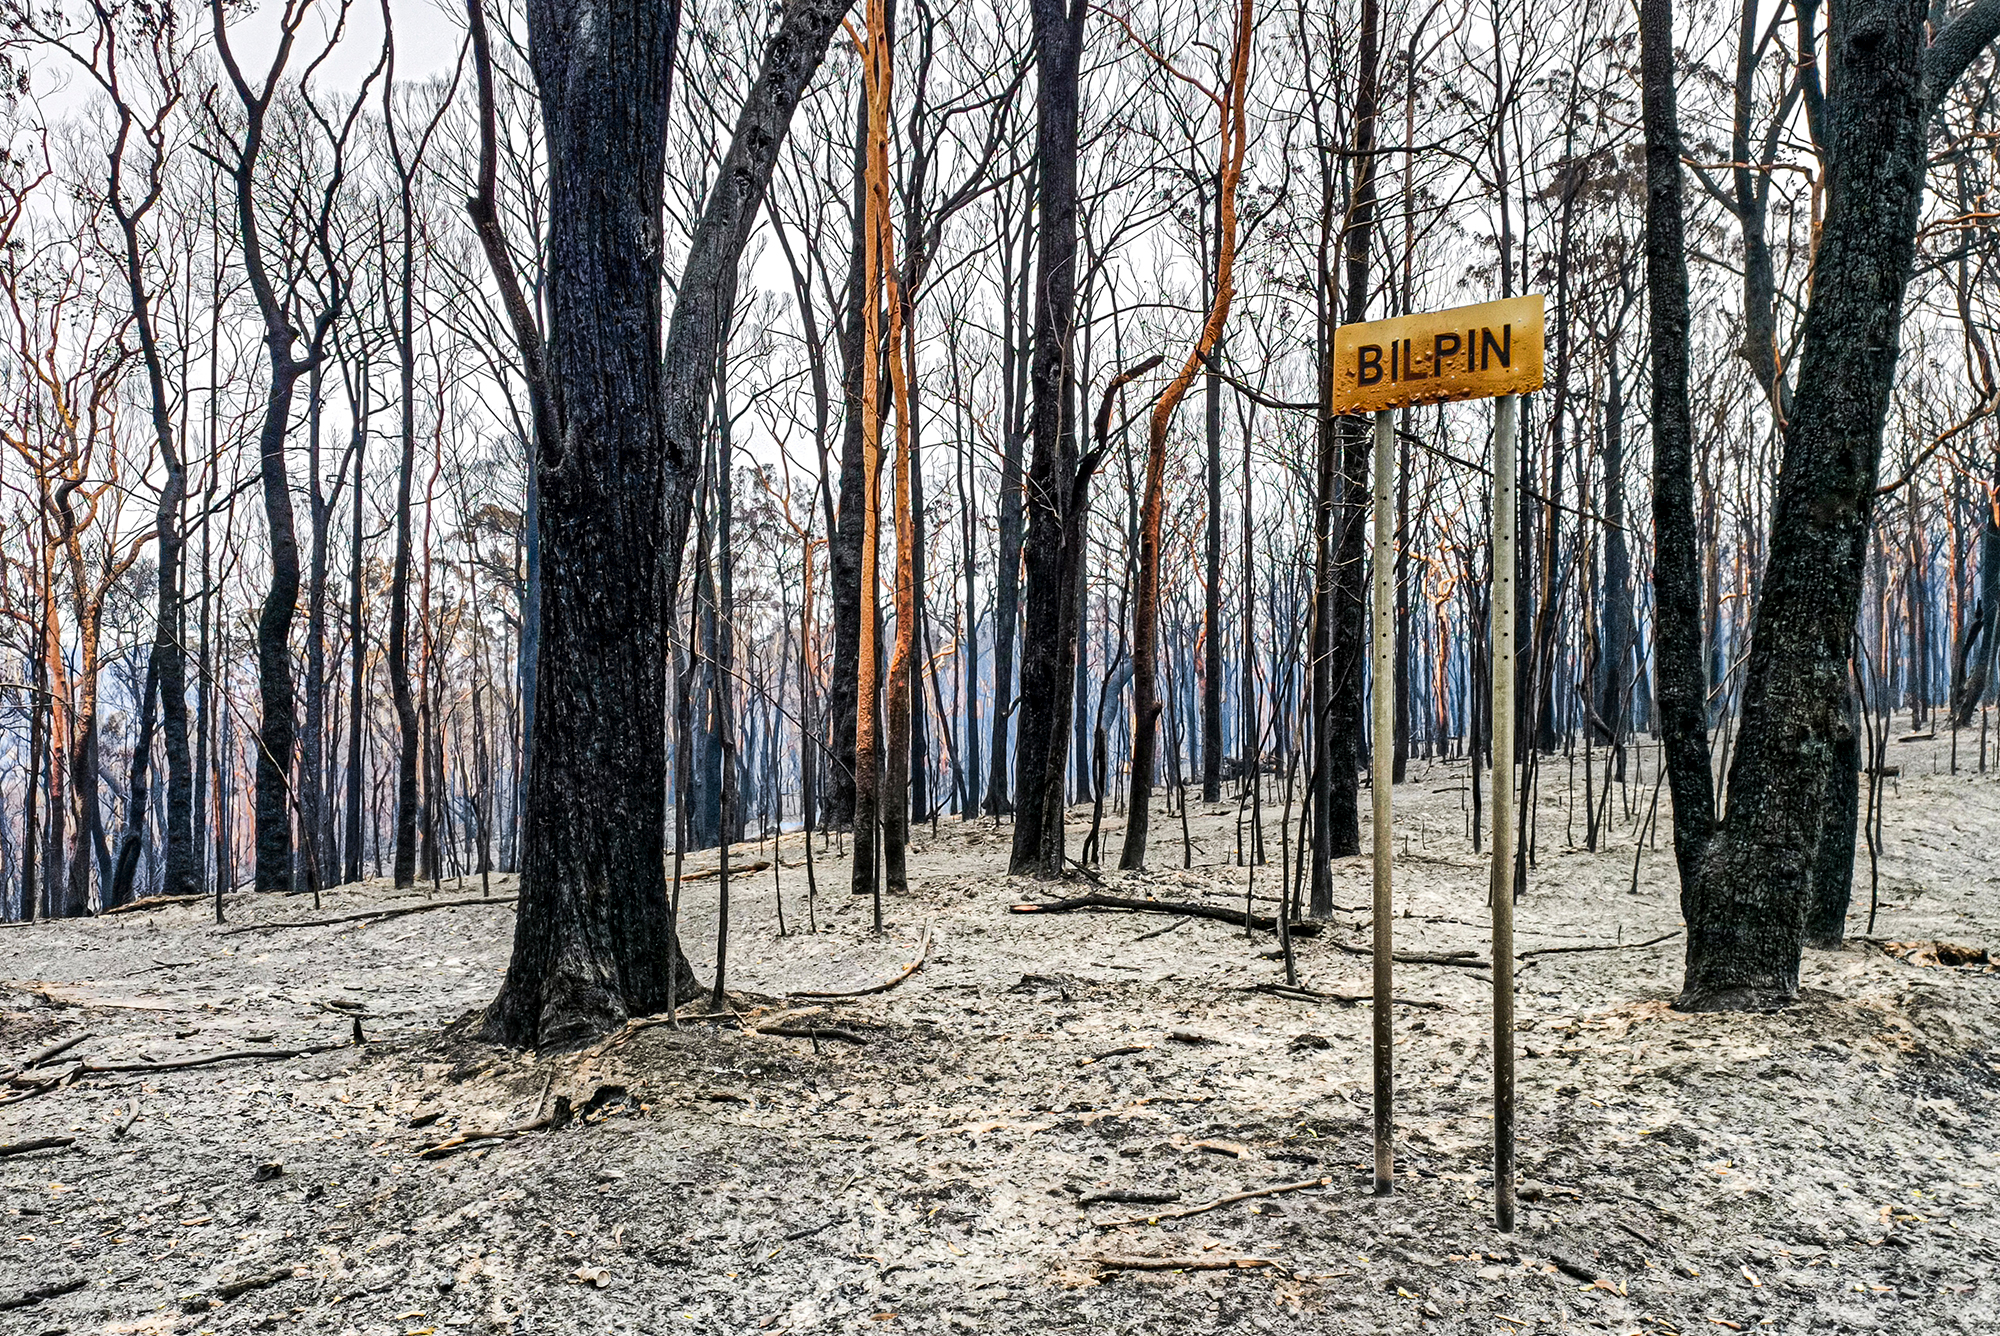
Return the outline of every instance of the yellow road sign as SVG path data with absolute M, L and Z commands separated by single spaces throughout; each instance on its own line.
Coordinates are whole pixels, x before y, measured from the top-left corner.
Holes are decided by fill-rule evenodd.
M 1544 376 L 1544 299 L 1540 293 L 1511 299 L 1340 327 L 1336 334 L 1333 411 L 1351 413 L 1527 392 L 1542 388 Z

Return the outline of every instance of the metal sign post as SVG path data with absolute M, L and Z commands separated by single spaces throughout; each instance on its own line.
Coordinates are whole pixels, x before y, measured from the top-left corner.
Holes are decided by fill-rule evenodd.
M 1373 886 L 1373 987 L 1374 1191 L 1378 1196 L 1391 1193 L 1393 1181 L 1393 1036 L 1392 1017 L 1393 913 L 1391 876 L 1394 708 L 1393 542 L 1394 409 L 1379 409 L 1374 415 L 1372 748 L 1371 755 Z
M 1492 573 L 1490 586 L 1492 799 L 1491 869 L 1489 882 L 1493 962 L 1494 1150 L 1495 1226 L 1503 1233 L 1514 1227 L 1514 1010 L 1513 965 L 1515 674 L 1515 594 L 1518 396 L 1509 394 L 1497 400 L 1493 440 Z
M 1496 1226 L 1510 1232 L 1514 1223 L 1513 877 L 1514 851 L 1514 619 L 1519 395 L 1543 385 L 1544 298 L 1531 296 L 1341 327 L 1336 333 L 1333 410 L 1341 414 L 1374 413 L 1373 465 L 1372 740 L 1374 1189 L 1381 1196 L 1393 1186 L 1393 943 L 1392 818 L 1395 679 L 1393 605 L 1394 408 L 1486 397 L 1497 399 L 1493 438 L 1492 561 L 1490 604 L 1493 792 L 1490 891 L 1493 947 L 1494 1155 Z

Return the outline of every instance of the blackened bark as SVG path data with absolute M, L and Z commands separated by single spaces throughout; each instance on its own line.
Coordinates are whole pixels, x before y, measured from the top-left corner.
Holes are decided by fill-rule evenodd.
M 1064 786 L 1076 648 L 1076 587 L 1064 558 L 1065 521 L 1077 468 L 1071 347 L 1076 317 L 1078 83 L 1085 7 L 1074 0 L 1033 0 L 1040 91 L 1037 142 L 1039 224 L 1032 368 L 1032 450 L 1027 482 L 1027 608 L 1021 667 L 1015 797 L 1016 816 L 1009 872 L 1055 878 L 1064 872 Z
M 186 473 L 172 424 L 171 404 L 143 262 L 145 247 L 140 235 L 140 220 L 160 198 L 164 157 L 157 151 L 163 141 L 157 123 L 145 133 L 154 152 L 147 162 L 147 192 L 136 204 L 128 205 L 122 180 L 125 145 L 137 123 L 122 98 L 113 98 L 121 134 L 111 160 L 109 200 L 121 230 L 125 276 L 147 380 L 150 423 L 165 476 L 155 509 L 158 555 L 155 589 L 155 627 L 148 672 L 149 694 L 156 686 L 163 725 L 167 775 L 162 894 L 192 894 L 196 885 L 195 818 L 187 716 L 186 657 L 181 634 L 181 584 L 185 542 L 181 512 L 186 492 Z M 146 770 L 143 756 L 134 755 L 131 810 L 141 819 L 130 822 L 114 880 L 113 903 L 122 903 L 133 882 L 128 860 L 136 867 L 139 833 L 146 801 L 140 780 Z M 141 715 L 149 724 L 152 714 L 150 693 Z M 150 740 L 150 728 L 140 730 Z
M 1613 778 L 1624 779 L 1624 742 L 1630 719 L 1634 620 L 1630 589 L 1631 569 L 1625 529 L 1623 394 L 1619 365 L 1614 355 L 1608 360 L 1603 442 L 1603 583 L 1599 598 L 1601 616 L 1600 653 L 1595 712 L 1603 741 L 1614 750 Z
M 1368 653 L 1366 624 L 1368 568 L 1364 548 L 1368 524 L 1373 429 L 1365 418 L 1345 418 L 1332 425 L 1338 448 L 1332 527 L 1330 619 L 1327 649 L 1329 680 L 1322 726 L 1325 742 L 1320 754 L 1320 789 L 1314 829 L 1327 858 L 1359 855 L 1359 775 L 1363 754 L 1363 672 Z M 1345 280 L 1344 319 L 1350 323 L 1365 319 L 1370 285 L 1370 259 L 1377 200 L 1375 148 L 1379 101 L 1379 0 L 1364 0 L 1361 11 L 1355 118 L 1356 175 L 1344 245 Z M 1330 878 L 1318 875 L 1318 848 L 1310 911 L 1319 918 L 1332 911 Z
M 297 20 L 284 23 L 262 88 L 253 88 L 242 72 L 231 45 L 223 0 L 210 0 L 211 24 L 216 50 L 244 113 L 243 129 L 227 168 L 233 193 L 244 272 L 262 321 L 269 375 L 259 441 L 259 477 L 266 518 L 271 570 L 256 635 L 260 702 L 254 810 L 254 886 L 263 891 L 286 890 L 291 886 L 290 780 L 295 740 L 294 699 L 289 640 L 300 592 L 299 557 L 285 456 L 285 440 L 296 382 L 320 357 L 327 333 L 343 307 L 344 287 L 337 272 L 329 272 L 329 289 L 305 337 L 305 356 L 294 356 L 303 336 L 292 324 L 288 301 L 279 295 L 266 262 L 256 196 L 257 174 L 264 144 L 265 118 L 296 39 Z M 322 257 L 327 259 L 329 215 L 344 172 L 344 137 L 335 144 L 332 170 L 320 193 L 318 217 L 311 220 Z
M 829 541 L 833 634 L 833 662 L 828 704 L 834 762 L 825 801 L 826 819 L 838 826 L 853 821 L 855 789 L 855 741 L 861 596 L 860 585 L 866 478 L 863 455 L 863 377 L 874 365 L 865 334 L 866 154 L 868 123 L 866 92 L 857 95 L 853 169 L 854 190 L 846 308 L 840 339 L 842 360 L 843 428 L 838 516 Z
M 420 730 L 409 667 L 409 589 L 412 561 L 412 501 L 415 452 L 415 412 L 413 303 L 415 238 L 411 175 L 400 172 L 401 262 L 398 288 L 391 298 L 393 336 L 397 355 L 400 410 L 400 446 L 394 519 L 395 537 L 389 593 L 389 621 L 386 662 L 398 732 L 395 834 L 392 859 L 392 882 L 398 889 L 411 886 L 416 878 L 418 847 Z M 384 115 L 392 146 L 395 142 L 393 101 L 385 96 Z
M 538 444 L 543 568 L 541 654 L 536 683 L 537 741 L 529 773 L 520 908 L 508 977 L 486 1015 L 485 1034 L 504 1043 L 545 1045 L 573 1041 L 690 994 L 695 983 L 674 936 L 664 872 L 668 633 L 719 349 L 733 304 L 737 265 L 793 111 L 847 5 L 840 0 L 793 0 L 780 18 L 691 241 L 662 358 L 660 290 L 666 110 L 680 11 L 674 0 L 623 6 L 592 0 L 530 0 L 531 57 L 542 100 L 550 163 L 551 379 L 560 436 Z
M 1826 799 L 1827 805 L 1818 855 L 1813 868 L 1805 937 L 1810 945 L 1824 949 L 1838 949 L 1843 945 L 1846 919 L 1851 902 L 1857 830 L 1860 813 L 1861 751 L 1857 703 L 1851 693 L 1848 700 L 1849 721 L 1846 736 L 1834 740 Z
M 133 749 L 127 797 L 125 822 L 109 887 L 104 896 L 104 908 L 125 904 L 130 899 L 141 851 L 148 798 L 148 772 L 157 718 L 155 704 L 158 688 L 159 664 L 157 659 L 149 655 Z
M 1213 804 L 1221 801 L 1221 781 L 1223 761 L 1221 559 L 1222 538 L 1221 427 L 1221 377 L 1212 369 L 1205 378 L 1206 498 L 1204 621 L 1202 704 L 1202 801 Z
M 260 475 L 271 554 L 271 574 L 256 631 L 260 708 L 256 766 L 254 886 L 262 892 L 291 889 L 291 862 L 289 777 L 295 738 L 294 699 L 289 642 L 300 586 L 299 558 L 284 453 L 285 428 L 298 371 L 290 356 L 291 335 L 289 329 L 269 337 L 272 370 L 260 440 Z
M 1756 161 L 1751 158 L 1750 125 L 1760 53 L 1757 5 L 1744 5 L 1739 24 L 1731 145 L 1733 199 L 1731 206 L 1742 230 L 1743 262 L 1744 357 L 1781 423 L 1791 412 L 1791 392 L 1780 361 L 1776 325 L 1776 284 L 1767 226 L 1768 196 L 1775 173 L 1770 168 L 1802 85 L 1795 80 L 1771 121 Z
M 317 363 L 308 377 L 307 477 L 305 481 L 310 543 L 306 577 L 306 628 L 304 700 L 297 772 L 296 826 L 299 839 L 300 872 L 315 895 L 323 887 L 329 860 L 329 830 L 324 790 L 326 671 L 325 640 L 326 602 L 331 510 L 321 478 L 324 374 L 323 363 Z
M 1984 490 L 1979 535 L 1979 574 L 1973 610 L 1961 635 L 1953 677 L 1957 692 L 1952 702 L 1952 719 L 1959 728 L 1968 725 L 1987 694 L 1995 662 L 1996 633 L 2000 633 L 2000 452 L 1994 458 L 1994 478 Z
M 695 983 L 673 937 L 665 894 L 663 855 L 665 755 L 662 512 L 667 451 L 659 365 L 661 208 L 666 110 L 680 14 L 675 0 L 612 6 L 592 0 L 536 0 L 528 9 L 532 65 L 541 97 L 549 160 L 549 371 L 558 435 L 539 443 L 544 639 L 537 689 L 538 739 L 528 786 L 520 908 L 508 975 L 485 1017 L 485 1034 L 502 1043 L 542 1046 L 573 1042 L 665 1004 L 673 981 L 687 997 Z
M 1729 812 L 1710 840 L 1684 899 L 1689 937 L 1681 1009 L 1745 1009 L 1787 1004 L 1796 995 L 1801 952 L 1821 871 L 1852 855 L 1854 824 L 1839 819 L 1851 797 L 1856 725 L 1848 669 L 1879 469 L 1882 429 L 1895 376 L 1902 302 L 1911 273 L 1926 167 L 1925 130 L 1939 99 L 2000 28 L 2000 0 L 1983 0 L 1925 47 L 1927 8 L 1920 0 L 1879 0 L 1834 10 L 1828 38 L 1838 75 L 1820 115 L 1827 152 L 1826 207 L 1791 419 L 1786 426 L 1769 555 L 1746 662 L 1739 743 L 1729 773 Z
M 1323 312 L 1319 324 L 1319 411 L 1316 422 L 1313 516 L 1314 572 L 1310 618 L 1307 741 L 1311 754 L 1307 781 L 1310 792 L 1304 806 L 1310 811 L 1310 840 L 1302 836 L 1302 855 L 1310 846 L 1310 905 L 1324 905 L 1331 913 L 1331 788 L 1328 777 L 1328 728 L 1333 690 L 1332 644 L 1335 576 L 1333 563 L 1339 451 L 1337 423 L 1332 411 L 1334 339 L 1338 309 L 1323 267 L 1321 277 Z
M 1021 571 L 1025 524 L 1022 462 L 1027 439 L 1026 384 L 1027 362 L 1020 350 L 1021 335 L 1028 323 L 1029 264 L 1027 250 L 1034 229 L 1024 218 L 1018 276 L 1007 273 L 1013 253 L 1011 238 L 1002 250 L 1002 274 L 1015 281 L 1004 285 L 1002 320 L 1003 439 L 998 524 L 994 622 L 994 700 L 986 810 L 995 817 L 1012 810 L 1008 767 L 1011 761 L 1009 738 L 1015 702 L 1014 690 L 1016 634 L 1020 611 Z
M 1412 636 L 1409 561 L 1410 448 L 1407 433 L 1409 413 L 1402 413 L 1404 432 L 1399 435 L 1399 456 L 1395 475 L 1397 484 L 1394 629 L 1395 683 L 1392 783 L 1405 783 L 1411 747 L 1411 668 Z
M 1688 397 L 1688 302 L 1672 35 L 1673 0 L 1643 0 L 1640 17 L 1643 100 L 1647 160 L 1646 263 L 1651 326 L 1656 690 L 1660 709 L 1659 725 L 1672 800 L 1675 851 L 1681 881 L 1684 912 L 1713 820 L 1713 792 L 1707 724 L 1707 683 L 1702 656 L 1701 571 L 1694 507 L 1692 428 Z
M 363 525 L 365 509 L 362 483 L 364 472 L 369 413 L 368 369 L 365 357 L 350 385 L 350 406 L 353 416 L 353 462 L 348 621 L 350 672 L 345 773 L 346 805 L 343 839 L 342 881 L 348 885 L 361 881 L 363 874 L 363 713 L 367 659 L 363 605 Z

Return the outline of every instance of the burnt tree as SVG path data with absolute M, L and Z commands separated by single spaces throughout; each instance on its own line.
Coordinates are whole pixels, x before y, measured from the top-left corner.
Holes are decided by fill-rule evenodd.
M 691 239 L 663 352 L 660 340 L 665 121 L 680 13 L 676 0 L 531 0 L 528 11 L 531 61 L 541 100 L 550 166 L 548 257 L 551 337 L 546 355 L 556 435 L 538 442 L 542 642 L 535 685 L 537 735 L 528 773 L 519 915 L 507 977 L 484 1019 L 486 1037 L 519 1046 L 570 1043 L 691 993 L 695 983 L 674 935 L 665 883 L 666 703 L 670 620 L 719 352 L 733 304 L 737 265 L 795 106 L 847 7 L 842 0 L 792 0 L 779 20 Z
M 1856 727 L 1848 669 L 1879 471 L 1883 427 L 1896 370 L 1903 295 L 1913 269 L 1930 121 L 1944 94 L 2000 31 L 2000 0 L 1981 0 L 1926 43 L 1928 8 L 1921 0 L 1875 0 L 1833 8 L 1828 35 L 1835 73 L 1818 116 L 1826 155 L 1826 207 L 1791 415 L 1785 426 L 1769 555 L 1745 669 L 1740 736 L 1729 773 L 1729 803 L 1683 892 L 1689 934 L 1681 1009 L 1756 1009 L 1787 1004 L 1795 997 L 1808 920 L 1831 921 L 1829 908 L 1813 903 L 1822 869 L 1853 850 L 1851 747 Z

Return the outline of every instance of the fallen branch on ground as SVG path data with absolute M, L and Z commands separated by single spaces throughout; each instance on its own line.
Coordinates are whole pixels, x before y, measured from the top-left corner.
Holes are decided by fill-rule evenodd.
M 1887 954 L 1907 964 L 1922 968 L 1937 966 L 1953 968 L 1993 964 L 1991 949 L 1985 947 L 1939 940 L 1893 940 L 1870 936 L 1857 936 L 1852 940 L 1876 946 Z
M 783 1025 L 753 1027 L 753 1032 L 767 1035 L 818 1040 L 822 1038 L 836 1040 L 857 1045 L 864 1045 L 870 1042 L 867 1038 L 850 1030 L 839 1028 Z
M 1263 1268 L 1277 1268 L 1279 1264 L 1272 1259 L 1249 1257 L 1194 1257 L 1172 1258 L 1136 1257 L 1102 1257 L 1091 1259 L 1094 1265 L 1104 1270 L 1171 1271 L 1198 1271 L 1243 1270 Z
M 1660 1246 L 1659 1241 L 1652 1236 L 1627 1223 L 1613 1220 L 1614 1226 L 1646 1245 L 1657 1250 Z
M 249 933 L 336 925 L 350 922 L 386 920 L 436 909 L 485 905 L 513 905 L 516 896 L 498 896 L 435 901 L 407 907 L 385 907 L 344 915 L 315 919 L 262 923 L 227 929 L 214 935 L 220 937 Z
M 1115 1057 L 1130 1055 L 1150 1050 L 1154 1046 L 1149 1043 L 1138 1043 L 1118 1047 L 1078 1059 L 1078 1065 L 1089 1065 Z
M 0 1145 L 0 1159 L 44 1150 L 67 1148 L 75 1143 L 76 1137 L 44 1137 L 21 1142 Z
M 568 1124 L 572 1116 L 572 1107 L 567 1096 L 557 1096 L 554 1107 L 548 1115 L 509 1129 L 465 1131 L 418 1151 L 419 1159 L 439 1159 L 480 1142 L 509 1140 L 536 1131 L 558 1129 Z
M 1078 1198 L 1077 1205 L 1081 1207 L 1102 1202 L 1107 1202 L 1140 1205 L 1162 1205 L 1181 1201 L 1183 1194 L 1179 1191 L 1165 1190 L 1110 1189 L 1103 1191 L 1084 1194 Z
M 768 860 L 759 860 L 746 864 L 732 864 L 729 870 L 731 876 L 752 874 L 769 869 L 771 865 Z M 720 874 L 720 867 L 691 872 L 683 872 L 679 880 L 684 884 L 690 882 L 717 878 Z
M 10 1083 L 29 1072 L 47 1064 L 49 1060 L 93 1037 L 94 1032 L 86 1031 L 77 1035 L 49 1046 L 24 1059 L 15 1069 L 4 1078 L 0 1078 L 0 1083 Z
M 1250 990 L 1299 1001 L 1330 1001 L 1346 1006 L 1372 1001 L 1372 994 L 1349 994 L 1325 992 L 1276 983 L 1250 985 Z M 1393 997 L 1392 1001 L 1394 1005 L 1428 1009 L 1446 1010 L 1445 1005 L 1439 1002 L 1401 997 Z
M 1438 954 L 1428 953 L 1392 953 L 1392 960 L 1397 963 L 1418 964 L 1477 969 L 1491 969 L 1490 962 L 1478 958 L 1469 950 L 1458 952 Z M 1373 947 L 1358 947 L 1330 939 L 1327 944 L 1346 954 L 1373 959 Z
M 1643 942 L 1598 944 L 1537 948 L 1517 953 L 1517 959 L 1525 960 L 1534 957 L 1559 954 L 1631 949 L 1638 949 L 1659 944 L 1681 935 L 1683 929 L 1676 929 Z
M 915 960 L 898 975 L 884 983 L 859 989 L 838 991 L 801 991 L 787 993 L 788 997 L 812 999 L 837 999 L 858 997 L 884 993 L 896 987 L 920 970 L 926 961 L 931 940 L 931 930 L 928 922 L 922 931 Z
M 1240 910 L 1214 905 L 1095 894 L 1089 894 L 1052 902 L 1016 904 L 1010 908 L 1012 913 L 1057 913 L 1092 909 L 1133 911 L 1172 914 L 1209 919 L 1240 927 L 1247 926 L 1260 931 L 1275 931 L 1278 923 L 1274 916 L 1247 914 Z M 1300 921 L 1289 925 L 1292 935 L 1309 937 L 1319 934 L 1322 925 L 1311 921 Z
M 62 1085 L 76 1076 L 77 1072 L 73 1069 L 29 1087 L 18 1093 L 0 1099 L 0 1106 L 24 1101 L 48 1092 Z
M 239 1060 L 286 1060 L 351 1046 L 349 1040 L 339 1042 L 290 1048 L 241 1050 L 187 1058 L 148 1062 L 144 1061 L 106 1064 L 78 1063 L 79 1075 L 180 1070 Z
M 1208 1212 L 1239 1201 L 1283 1194 L 1328 1185 L 1333 1181 L 1329 1176 L 1231 1194 L 1196 1206 L 1141 1217 L 1094 1222 L 1096 1228 L 1112 1228 L 1127 1225 L 1144 1225 L 1167 1219 L 1180 1219 Z
M 83 1288 L 88 1283 L 86 1278 L 75 1278 L 31 1289 L 17 1296 L 0 1301 L 0 1310 L 10 1310 L 33 1306 L 47 1299 L 61 1296 Z
M 160 895 L 145 897 L 102 910 L 100 916 L 152 910 L 178 904 L 209 901 L 212 897 L 204 893 L 190 894 Z

